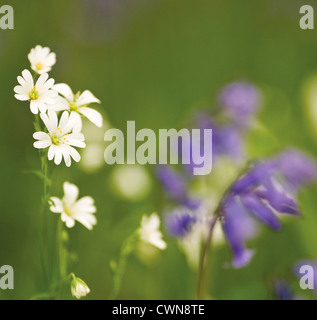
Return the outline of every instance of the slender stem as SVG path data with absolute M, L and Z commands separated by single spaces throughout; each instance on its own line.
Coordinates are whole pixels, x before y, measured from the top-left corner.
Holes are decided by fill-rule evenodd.
M 135 232 L 129 237 L 125 240 L 121 248 L 119 260 L 115 267 L 114 274 L 113 285 L 113 289 L 109 297 L 109 300 L 113 300 L 116 299 L 117 295 L 118 295 L 121 288 L 122 280 L 125 270 L 128 258 L 133 251 L 135 247 L 137 238 L 137 233 Z
M 207 261 L 208 253 L 210 249 L 211 241 L 213 233 L 214 228 L 217 222 L 220 217 L 219 213 L 218 215 L 213 216 L 211 221 L 207 239 L 204 247 L 203 248 L 200 260 L 199 267 L 198 275 L 197 288 L 197 300 L 201 300 L 203 297 L 203 283 Z
M 59 277 L 61 278 L 65 277 L 66 271 L 67 273 L 66 266 L 66 259 L 65 255 L 66 249 L 64 246 L 63 235 L 63 224 L 60 218 L 58 221 L 56 232 L 56 243 L 58 254 L 58 261 L 59 273 Z
M 250 167 L 254 160 L 249 160 L 246 164 L 226 190 L 225 190 L 221 199 L 220 200 L 211 220 L 207 239 L 202 249 L 199 266 L 198 272 L 197 285 L 197 300 L 203 299 L 203 285 L 208 254 L 210 250 L 211 242 L 214 229 L 216 224 L 218 220 L 222 218 L 223 214 L 222 212 L 222 208 L 224 200 L 230 191 L 235 182 L 243 175 L 248 171 Z

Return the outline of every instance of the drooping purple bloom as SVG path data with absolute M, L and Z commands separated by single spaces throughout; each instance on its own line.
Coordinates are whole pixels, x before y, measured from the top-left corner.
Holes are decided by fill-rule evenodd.
M 221 126 L 214 122 L 209 115 L 201 113 L 195 118 L 195 127 L 198 127 L 202 133 L 200 137 L 197 141 L 191 139 L 187 141 L 179 141 L 178 150 L 179 154 L 181 154 L 182 144 L 187 143 L 190 145 L 186 147 L 190 150 L 190 159 L 182 159 L 187 163 L 183 165 L 189 173 L 192 174 L 195 167 L 197 167 L 193 160 L 193 156 L 199 158 L 192 154 L 199 151 L 203 151 L 206 157 L 212 157 L 213 161 L 214 162 L 225 156 L 234 160 L 235 162 L 240 163 L 245 159 L 245 150 L 242 136 L 238 129 L 234 126 L 230 125 Z M 207 129 L 212 129 L 212 149 L 208 150 L 204 150 L 204 139 L 203 130 Z M 193 148 L 194 144 L 199 144 L 200 148 Z
M 317 174 L 317 170 L 313 161 L 299 151 L 293 151 L 292 153 L 283 153 L 275 158 L 255 164 L 247 173 L 243 175 L 235 182 L 225 198 L 222 206 L 223 228 L 233 253 L 233 266 L 239 268 L 247 265 L 250 259 L 251 255 L 244 245 L 248 239 L 245 235 L 244 226 L 246 218 L 241 218 L 242 213 L 259 222 L 265 224 L 276 231 L 281 228 L 281 224 L 275 212 L 296 216 L 300 215 L 299 209 L 294 188 L 289 189 L 288 186 L 296 186 L 296 190 L 316 178 Z M 283 167 L 284 158 L 286 154 L 291 163 L 294 163 L 294 171 L 298 168 L 304 173 L 298 176 L 291 172 L 291 167 Z M 309 170 L 306 170 L 309 163 Z M 309 171 L 309 174 L 303 174 Z M 282 157 L 283 161 L 279 161 Z
M 303 300 L 300 297 L 295 295 L 292 290 L 289 284 L 283 281 L 279 280 L 276 280 L 274 284 L 274 292 L 278 300 L 286 300 L 284 301 L 291 300 L 289 301 L 296 300 Z
M 192 227 L 196 222 L 198 218 L 194 216 L 192 212 L 191 212 L 186 208 L 181 208 L 175 210 L 168 215 L 166 216 L 165 221 L 166 226 L 171 236 L 179 238 L 181 238 L 185 236 L 191 231 Z
M 286 191 L 280 183 L 276 180 L 269 179 L 265 179 L 263 182 L 264 189 L 257 191 L 257 194 L 262 198 L 267 200 L 270 206 L 278 212 L 294 215 L 300 216 L 300 213 L 297 201 L 289 194 Z
M 315 161 L 308 156 L 299 151 L 294 149 L 291 149 L 284 152 L 279 156 L 277 160 L 279 168 L 285 179 L 290 189 L 295 192 L 297 191 L 299 187 L 307 184 L 317 179 L 317 169 Z
M 258 195 L 254 193 L 244 195 L 240 197 L 241 201 L 245 208 L 259 220 L 270 227 L 275 230 L 280 230 L 281 226 L 281 224 L 279 220 L 270 207 L 265 203 L 262 200 Z
M 229 84 L 223 88 L 218 97 L 218 101 L 220 105 L 226 110 L 230 117 L 236 124 L 244 126 L 248 125 L 250 120 L 253 116 L 258 110 L 261 105 L 262 99 L 261 94 L 258 88 L 252 84 L 246 81 L 242 81 L 240 82 L 234 82 Z
M 223 210 L 224 221 L 223 222 L 223 230 L 225 234 L 233 253 L 233 262 L 232 264 L 234 268 L 239 268 L 243 267 L 249 263 L 254 254 L 253 250 L 246 249 L 245 242 L 250 239 L 256 236 L 258 229 L 256 224 L 254 220 L 248 213 L 238 200 L 237 198 L 229 196 L 224 203 Z
M 274 161 L 263 161 L 265 162 L 260 162 L 256 165 L 247 173 L 238 179 L 234 184 L 232 188 L 232 192 L 235 194 L 241 194 L 249 191 L 262 184 L 264 180 L 268 177 L 272 175 L 272 174 L 276 168 L 276 165 Z
M 200 203 L 199 200 L 192 197 L 188 194 L 186 183 L 183 176 L 171 167 L 166 165 L 162 165 L 157 168 L 157 174 L 158 178 L 162 184 L 165 191 L 172 200 L 178 203 L 191 209 L 197 209 Z

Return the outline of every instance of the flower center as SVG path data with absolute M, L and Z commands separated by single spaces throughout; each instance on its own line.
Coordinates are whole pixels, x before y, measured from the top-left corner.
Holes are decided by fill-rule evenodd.
M 43 68 L 43 64 L 41 62 L 37 62 L 35 65 L 35 66 L 37 69 L 38 70 L 42 70 Z
M 69 102 L 70 107 L 70 111 L 78 112 L 78 108 L 76 104 Z
M 31 89 L 31 90 L 29 94 L 29 96 L 31 100 L 35 100 L 38 99 L 39 95 L 38 90 L 37 92 L 36 88 L 35 88 Z
M 51 138 L 52 145 L 53 144 L 57 146 L 61 144 L 63 144 L 64 145 L 69 143 L 68 137 L 69 133 L 63 134 L 63 130 L 62 132 L 61 128 L 57 128 L 57 131 L 52 133 Z
M 68 207 L 64 204 L 64 211 L 66 215 L 71 217 L 72 215 L 72 213 Z
M 57 147 L 60 143 L 59 138 L 55 136 L 52 136 L 51 138 L 52 144 L 56 145 Z

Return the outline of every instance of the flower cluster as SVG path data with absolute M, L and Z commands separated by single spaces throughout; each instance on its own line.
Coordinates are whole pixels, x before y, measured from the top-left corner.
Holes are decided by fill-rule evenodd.
M 200 112 L 195 115 L 192 121 L 192 126 L 197 127 L 202 130 L 209 129 L 213 130 L 212 158 L 216 161 L 224 156 L 228 157 L 240 163 L 245 159 L 245 153 L 242 135 L 250 128 L 257 112 L 261 106 L 262 102 L 262 97 L 259 89 L 252 84 L 246 81 L 231 83 L 223 88 L 219 94 L 215 112 L 210 113 L 204 112 Z M 177 204 L 177 208 L 170 213 L 165 220 L 168 229 L 171 235 L 182 238 L 190 232 L 195 223 L 206 223 L 206 219 L 200 215 L 204 200 L 192 196 L 188 190 L 189 181 L 188 176 L 181 173 L 168 166 L 160 166 L 157 170 L 157 176 L 169 198 Z M 200 150 L 202 150 L 204 145 L 204 140 L 201 136 L 198 142 L 189 141 L 191 154 L 194 149 L 191 144 L 198 143 L 202 144 Z M 190 160 L 188 164 L 184 165 L 187 173 L 192 173 L 194 165 Z M 204 150 L 205 154 L 209 150 Z
M 241 163 L 245 160 L 246 156 L 245 148 L 243 140 L 244 136 L 252 127 L 255 122 L 255 118 L 262 104 L 262 95 L 259 89 L 252 84 L 246 81 L 238 81 L 227 85 L 220 91 L 216 107 L 211 111 L 203 111 L 199 112 L 193 117 L 191 126 L 202 130 L 213 129 L 212 154 L 214 161 L 218 161 L 224 157 L 229 158 L 236 162 Z M 191 152 L 197 150 L 191 145 L 195 143 L 200 143 L 200 150 L 202 150 L 204 145 L 204 138 L 200 137 L 199 141 L 188 141 Z M 194 162 L 190 161 L 185 167 L 189 173 L 193 172 Z
M 35 132 L 33 136 L 36 141 L 34 147 L 40 149 L 48 149 L 48 160 L 54 160 L 56 165 L 61 164 L 63 158 L 67 167 L 71 166 L 71 159 L 77 162 L 81 159 L 78 151 L 74 148 L 85 148 L 84 136 L 81 132 L 82 125 L 81 116 L 84 116 L 100 128 L 103 121 L 101 113 L 87 106 L 93 103 L 100 103 L 100 100 L 95 97 L 88 89 L 81 93 L 74 94 L 69 86 L 65 84 L 55 84 L 55 80 L 49 77 L 48 73 L 56 61 L 56 57 L 55 53 L 51 53 L 49 48 L 44 48 L 40 46 L 36 46 L 28 56 L 32 70 L 36 73 L 34 77 L 29 70 L 24 70 L 21 75 L 17 78 L 19 85 L 14 88 L 16 99 L 23 101 L 29 101 L 31 112 L 36 115 L 40 112 L 40 117 L 45 125 L 44 130 Z M 61 111 L 64 111 L 60 117 L 58 117 Z M 38 75 L 38 79 L 34 79 Z
M 157 176 L 168 196 L 176 206 L 166 210 L 165 224 L 171 236 L 178 238 L 181 242 L 188 243 L 187 239 L 193 242 L 191 235 L 195 234 L 199 236 L 197 241 L 200 245 L 202 240 L 206 240 L 214 218 L 222 222 L 214 224 L 217 228 L 221 225 L 223 233 L 233 253 L 233 261 L 231 265 L 235 268 L 242 268 L 249 263 L 254 254 L 254 250 L 248 249 L 246 245 L 247 241 L 257 236 L 263 224 L 276 231 L 281 229 L 280 217 L 284 215 L 301 216 L 297 198 L 300 188 L 317 179 L 317 168 L 314 160 L 302 152 L 296 149 L 289 149 L 271 158 L 249 162 L 244 145 L 244 136 L 252 128 L 263 101 L 261 91 L 254 85 L 245 81 L 231 83 L 224 87 L 219 93 L 216 107 L 210 111 L 197 113 L 191 126 L 213 130 L 213 160 L 220 165 L 226 159 L 230 159 L 229 163 L 237 173 L 247 164 L 238 177 L 220 192 L 215 183 L 211 188 L 205 185 L 205 193 L 200 193 L 199 199 L 190 192 L 190 183 L 197 181 L 191 174 L 194 165 L 185 165 L 185 172 L 167 166 L 159 167 L 157 171 Z M 206 208 L 206 197 L 213 203 Z M 203 146 L 204 141 L 201 136 L 200 142 Z M 194 249 L 201 251 L 199 246 Z M 200 232 L 196 233 L 199 228 Z
M 278 218 L 277 214 L 287 214 L 299 217 L 300 213 L 296 197 L 299 188 L 317 179 L 317 168 L 315 162 L 306 155 L 299 151 L 292 149 L 284 152 L 274 158 L 257 163 L 245 174 L 240 177 L 225 196 L 219 211 L 221 213 L 223 224 L 223 229 L 233 253 L 233 267 L 238 268 L 246 266 L 254 254 L 253 250 L 246 249 L 245 242 L 255 236 L 258 231 L 258 222 L 265 224 L 274 230 L 280 230 L 281 224 Z
M 77 186 L 68 182 L 64 182 L 64 195 L 62 199 L 47 194 L 47 160 L 54 161 L 55 165 L 60 165 L 64 159 L 66 167 L 71 167 L 72 160 L 79 162 L 81 157 L 76 148 L 86 148 L 85 138 L 82 132 L 82 116 L 86 118 L 98 127 L 102 127 L 103 119 L 101 114 L 89 105 L 101 102 L 88 90 L 74 94 L 70 87 L 65 83 L 56 84 L 54 79 L 50 78 L 48 74 L 56 62 L 56 55 L 49 48 L 38 45 L 28 55 L 33 73 L 26 69 L 22 71 L 22 75 L 17 78 L 19 84 L 14 89 L 16 99 L 29 102 L 31 111 L 35 116 L 34 147 L 42 150 L 42 173 L 45 191 L 43 199 L 46 203 L 49 198 L 51 212 L 61 214 L 61 220 L 71 229 L 77 221 L 91 231 L 97 222 L 95 215 L 96 209 L 93 198 L 87 196 L 78 200 L 79 190 Z M 72 272 L 71 294 L 78 299 L 88 294 L 90 290 L 84 281 L 76 277 Z M 63 250 L 61 244 L 58 250 Z M 43 125 L 39 124 L 41 118 Z M 64 256 L 60 251 L 59 256 Z

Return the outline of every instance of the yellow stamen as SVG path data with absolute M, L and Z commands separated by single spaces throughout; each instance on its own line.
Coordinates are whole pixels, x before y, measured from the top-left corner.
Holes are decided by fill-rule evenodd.
M 43 69 L 43 64 L 41 62 L 37 62 L 35 65 L 36 69 L 40 71 L 41 70 Z
M 59 145 L 60 142 L 59 141 L 57 137 L 52 136 L 51 139 L 53 144 L 58 145 Z
M 29 94 L 30 99 L 32 100 L 36 100 L 39 96 L 39 94 L 37 90 L 35 89 L 37 88 L 33 88 L 33 90 L 32 88 Z
M 78 108 L 76 104 L 69 102 L 70 107 L 70 111 L 73 111 L 78 112 Z

